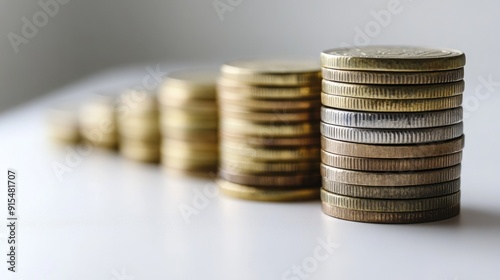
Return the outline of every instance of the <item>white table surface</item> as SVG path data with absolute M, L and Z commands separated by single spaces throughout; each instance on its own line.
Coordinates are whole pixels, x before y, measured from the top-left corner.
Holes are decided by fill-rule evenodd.
M 43 117 L 47 107 L 62 100 L 83 98 L 95 90 L 117 89 L 139 83 L 148 74 L 143 66 L 105 72 L 64 88 L 50 95 L 0 115 L 0 167 L 1 173 L 0 209 L 2 225 L 6 224 L 7 193 L 6 178 L 7 168 L 18 170 L 19 221 L 18 238 L 18 273 L 8 272 L 5 261 L 0 265 L 0 279 L 115 279 L 379 279 L 500 279 L 500 186 L 499 141 L 500 95 L 494 92 L 485 100 L 479 100 L 478 109 L 469 109 L 466 121 L 466 145 L 462 175 L 462 212 L 459 217 L 439 222 L 408 225 L 385 225 L 350 222 L 332 218 L 321 213 L 319 201 L 300 203 L 264 203 L 238 200 L 218 195 L 192 202 L 201 191 L 214 189 L 211 180 L 176 177 L 165 173 L 160 166 L 136 163 L 125 159 L 116 153 L 94 149 L 59 180 L 53 170 L 54 162 L 64 163 L 71 147 L 52 144 L 45 134 Z M 0 259 L 5 260 L 7 249 L 7 227 L 0 226 Z M 466 95 L 473 95 L 479 84 L 477 77 L 469 75 Z M 304 264 L 309 272 L 301 275 L 285 274 L 288 270 Z M 198 211 L 186 221 L 179 210 L 184 207 L 193 207 Z M 330 252 L 318 248 L 320 240 L 337 243 Z M 321 255 L 321 260 L 313 260 L 317 249 Z

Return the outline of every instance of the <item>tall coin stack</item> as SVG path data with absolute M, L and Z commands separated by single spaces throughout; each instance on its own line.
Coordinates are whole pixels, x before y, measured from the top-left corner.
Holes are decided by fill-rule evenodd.
M 197 69 L 172 72 L 166 78 L 159 91 L 159 96 L 161 119 L 160 123 L 162 134 L 162 162 L 169 170 L 184 173 L 205 176 L 217 170 L 218 162 L 218 115 L 216 99 L 216 80 L 219 72 L 215 71 Z
M 386 46 L 371 46 L 366 47 L 325 50 L 321 55 L 323 81 L 322 86 L 321 132 L 322 136 L 321 169 L 323 184 L 321 195 L 323 210 L 326 214 L 342 219 L 364 222 L 385 223 L 414 223 L 441 220 L 458 215 L 460 208 L 460 179 L 462 152 L 464 143 L 462 101 L 465 55 L 461 51 L 412 47 Z
M 160 143 L 159 120 L 157 98 L 156 93 L 142 90 L 128 90 L 119 97 L 117 120 L 119 130 L 120 142 L 120 152 L 126 157 L 133 160 L 144 162 L 155 162 L 159 161 L 160 155 Z
M 251 200 L 274 201 L 304 200 L 319 197 L 319 187 L 321 183 L 319 168 L 320 157 L 319 126 L 319 118 L 321 79 L 319 64 L 312 61 L 301 61 L 285 60 L 281 61 L 265 60 L 243 60 L 224 64 L 221 69 L 221 77 L 218 82 L 218 99 L 220 112 L 220 163 L 218 184 L 222 192 L 230 196 Z

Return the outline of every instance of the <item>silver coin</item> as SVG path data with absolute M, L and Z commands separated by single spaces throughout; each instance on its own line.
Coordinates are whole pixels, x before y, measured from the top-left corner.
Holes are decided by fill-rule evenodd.
M 463 111 L 462 107 L 446 110 L 426 112 L 406 113 L 389 113 L 383 112 L 379 113 L 350 111 L 335 109 L 327 107 L 321 107 L 321 120 L 326 123 L 341 126 L 363 128 L 388 128 L 390 129 L 421 128 L 447 126 L 461 122 L 463 118 Z
M 411 144 L 426 143 L 444 141 L 458 137 L 463 134 L 463 123 L 461 122 L 453 125 L 440 127 L 413 129 L 375 129 L 353 128 L 333 125 L 321 122 L 320 128 L 322 136 L 336 140 L 359 143 L 378 144 Z

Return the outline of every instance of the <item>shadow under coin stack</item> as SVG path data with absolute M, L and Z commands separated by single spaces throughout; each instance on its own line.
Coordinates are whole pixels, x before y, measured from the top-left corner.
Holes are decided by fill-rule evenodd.
M 160 88 L 159 97 L 161 109 L 162 153 L 162 163 L 171 171 L 202 176 L 206 176 L 216 172 L 218 164 L 218 116 L 215 85 L 218 72 L 207 70 L 185 70 L 170 73 Z
M 325 51 L 321 54 L 323 85 L 321 118 L 322 164 L 323 188 L 321 192 L 323 211 L 330 216 L 353 221 L 383 223 L 412 223 L 442 220 L 458 215 L 460 208 L 460 167 L 464 142 L 461 104 L 464 87 L 463 76 L 465 56 L 462 52 L 453 50 L 389 46 L 373 46 L 369 47 L 336 49 Z
M 245 199 L 267 201 L 286 201 L 318 198 L 321 179 L 319 168 L 320 159 L 319 118 L 321 83 L 320 66 L 312 61 L 295 61 L 291 60 L 277 61 L 248 61 L 231 62 L 222 66 L 218 87 L 218 98 L 220 113 L 220 146 L 221 154 L 218 184 L 222 192 L 230 196 Z
M 91 99 L 80 108 L 79 116 L 80 130 L 83 139 L 87 140 L 94 145 L 98 147 L 108 148 L 112 149 L 117 147 L 118 141 L 118 132 L 116 120 L 116 103 L 118 95 L 113 93 L 107 94 L 104 93 L 100 94 L 94 94 Z
M 120 96 L 118 107 L 118 112 L 117 116 L 120 139 L 120 152 L 126 157 L 133 160 L 144 162 L 158 162 L 160 157 L 160 143 L 159 120 L 157 97 L 155 93 L 141 90 L 129 90 Z

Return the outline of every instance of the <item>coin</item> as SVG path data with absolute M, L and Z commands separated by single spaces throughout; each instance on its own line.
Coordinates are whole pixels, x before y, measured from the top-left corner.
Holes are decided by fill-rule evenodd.
M 211 171 L 216 171 L 218 164 L 218 158 L 206 158 L 190 157 L 192 158 L 177 157 L 175 156 L 162 154 L 161 159 L 162 163 L 165 167 L 179 170 L 200 171 L 206 172 Z
M 322 80 L 322 91 L 326 93 L 341 96 L 360 98 L 389 99 L 427 99 L 448 97 L 458 95 L 463 93 L 465 88 L 465 84 L 463 80 L 448 83 L 421 85 L 371 85 L 353 84 Z
M 417 112 L 441 110 L 459 107 L 462 103 L 462 95 L 457 95 L 443 98 L 425 99 L 369 99 L 345 97 L 322 93 L 321 96 L 321 101 L 324 106 L 333 107 L 340 109 L 359 111 L 382 112 Z
M 236 94 L 219 91 L 218 96 L 219 102 L 225 105 L 235 106 L 246 109 L 252 110 L 258 110 L 262 111 L 265 110 L 269 111 L 278 110 L 307 110 L 321 107 L 321 102 L 318 98 L 312 99 L 290 100 L 274 100 L 252 99 L 248 99 L 242 98 Z
M 259 175 L 231 173 L 219 168 L 219 177 L 223 179 L 232 183 L 239 184 L 255 186 L 266 187 L 288 187 L 311 186 L 319 186 L 322 177 L 318 174 L 307 173 L 283 174 L 280 173 L 274 174 Z
M 160 104 L 162 108 L 162 111 L 167 111 L 172 108 L 176 109 L 180 109 L 187 113 L 210 114 L 217 114 L 218 107 L 214 100 L 197 100 L 185 99 L 187 100 L 180 99 L 176 99 L 168 98 L 164 96 L 160 96 Z
M 427 112 L 401 113 L 390 113 L 380 112 L 375 113 L 367 112 L 358 112 L 335 109 L 334 108 L 322 107 L 321 110 L 321 120 L 326 123 L 341 126 L 359 128 L 375 128 L 382 129 L 386 128 L 395 129 L 421 128 L 445 126 L 455 124 L 461 122 L 463 118 L 463 111 L 462 107 L 446 110 Z
M 320 156 L 320 147 L 304 147 L 275 149 L 271 148 L 258 148 L 242 144 L 230 143 L 221 140 L 220 149 L 221 157 L 228 158 L 241 159 L 265 161 L 277 161 L 300 160 L 319 160 Z
M 218 91 L 230 93 L 239 96 L 240 98 L 251 99 L 289 100 L 296 99 L 304 99 L 319 98 L 321 87 L 313 85 L 314 86 L 283 86 L 279 87 L 273 86 L 258 86 L 252 85 L 252 86 L 240 83 L 236 81 L 222 78 L 218 79 Z
M 230 118 L 240 120 L 244 120 L 253 122 L 268 123 L 282 123 L 295 122 L 318 121 L 320 118 L 320 112 L 317 110 L 293 111 L 285 110 L 275 110 L 272 112 L 258 112 L 236 108 L 232 108 L 228 106 L 221 106 L 219 113 L 222 119 L 228 119 Z
M 319 63 L 314 61 L 298 60 L 240 60 L 224 64 L 221 68 L 222 77 L 227 79 L 236 80 L 244 84 L 259 85 L 288 86 L 294 86 L 314 84 L 319 85 L 321 78 Z
M 236 144 L 245 144 L 250 146 L 271 147 L 297 147 L 304 146 L 302 147 L 313 146 L 319 146 L 320 140 L 318 137 L 307 136 L 303 137 L 268 137 L 250 136 L 229 134 L 221 132 L 221 137 L 222 141 L 228 142 L 232 142 Z
M 261 201 L 297 201 L 317 199 L 319 198 L 319 187 L 290 188 L 285 189 L 281 188 L 260 188 L 232 183 L 221 179 L 217 179 L 216 182 L 222 192 L 227 195 L 242 199 Z
M 150 112 L 157 112 L 158 106 L 157 95 L 155 91 L 151 91 L 132 89 L 130 89 L 123 92 L 117 100 L 117 112 L 119 117 L 129 116 L 135 114 L 146 114 Z
M 445 168 L 411 172 L 376 172 L 356 171 L 336 168 L 321 163 L 321 173 L 325 179 L 347 184 L 374 186 L 398 186 L 421 185 L 439 183 L 453 180 L 460 177 L 461 164 Z
M 120 152 L 126 157 L 130 159 L 138 161 L 151 162 L 157 162 L 160 157 L 160 147 L 158 144 L 145 142 L 141 141 L 136 141 L 122 138 L 120 144 Z
M 301 172 L 314 171 L 319 172 L 320 161 L 303 161 L 271 162 L 257 162 L 248 160 L 244 161 L 236 160 L 228 158 L 223 158 L 220 163 L 220 167 L 225 170 L 232 171 L 236 173 L 254 174 L 259 173 L 274 173 L 297 172 Z
M 219 125 L 218 119 L 210 119 L 208 118 L 204 120 L 200 120 L 185 118 L 173 118 L 168 115 L 163 115 L 160 120 L 161 126 L 164 127 L 168 127 L 172 129 L 178 128 L 189 129 L 212 129 L 216 130 Z
M 50 138 L 59 142 L 68 143 L 77 143 L 81 138 L 79 127 L 78 108 L 76 104 L 66 103 L 61 103 L 52 106 L 47 112 L 46 123 L 48 134 Z
M 321 63 L 322 67 L 341 69 L 359 70 L 368 71 L 435 71 L 462 68 L 465 64 L 465 54 L 459 50 L 445 49 L 437 49 L 407 46 L 361 46 L 363 47 L 345 48 L 340 48 L 323 51 L 321 54 Z
M 216 80 L 219 75 L 218 71 L 211 69 L 190 69 L 188 70 L 182 70 L 171 72 L 169 73 L 159 89 L 160 94 L 165 98 L 169 98 L 189 100 L 196 99 L 203 99 L 214 100 L 216 96 Z
M 426 211 L 410 212 L 375 212 L 355 210 L 332 206 L 328 204 L 322 203 L 323 212 L 328 215 L 341 219 L 360 222 L 381 223 L 399 224 L 404 223 L 416 223 L 436 221 L 450 218 L 460 214 L 460 204 L 456 204 L 450 207 Z
M 180 127 L 176 127 L 162 126 L 160 128 L 164 137 L 167 138 L 178 140 L 190 141 L 199 140 L 204 142 L 217 143 L 219 138 L 217 129 L 188 129 Z
M 371 72 L 363 71 L 341 70 L 325 68 L 322 68 L 322 75 L 324 79 L 338 82 L 364 84 L 391 84 L 395 85 L 412 84 L 433 84 L 453 82 L 462 80 L 464 76 L 464 72 L 463 68 L 444 71 L 420 72 Z
M 380 144 L 414 144 L 444 141 L 459 137 L 463 134 L 463 122 L 447 126 L 430 128 L 410 129 L 368 129 L 344 127 L 328 124 L 321 122 L 320 127 L 322 136 L 336 140 L 359 143 Z
M 330 139 L 325 137 L 321 137 L 321 146 L 326 151 L 332 153 L 355 157 L 376 158 L 410 158 L 431 157 L 455 153 L 461 151 L 464 146 L 464 136 L 460 136 L 460 137 L 442 142 L 422 144 L 396 145 L 383 145 L 363 144 L 346 142 Z
M 330 192 L 346 196 L 364 198 L 379 199 L 405 199 L 422 198 L 442 196 L 454 193 L 460 190 L 460 178 L 451 181 L 440 183 L 423 185 L 401 186 L 389 187 L 391 186 L 370 186 L 356 185 L 341 183 L 323 178 L 323 182 L 322 185 L 324 189 Z
M 460 191 L 455 193 L 443 196 L 429 198 L 409 199 L 378 199 L 356 198 L 335 194 L 322 189 L 321 192 L 321 201 L 332 206 L 363 211 L 384 212 L 411 212 L 424 211 L 445 208 L 452 206 L 460 202 Z
M 229 131 L 232 133 L 253 136 L 274 136 L 278 137 L 295 136 L 306 136 L 320 133 L 319 132 L 319 126 L 308 122 L 288 124 L 287 123 L 269 124 L 259 124 L 246 121 L 238 120 L 232 120 L 222 119 L 219 124 L 221 131 Z
M 411 171 L 435 169 L 447 167 L 459 164 L 462 158 L 462 152 L 434 157 L 414 158 L 381 159 L 374 158 L 352 157 L 330 153 L 323 150 L 321 152 L 321 162 L 332 167 L 354 170 L 375 171 Z

